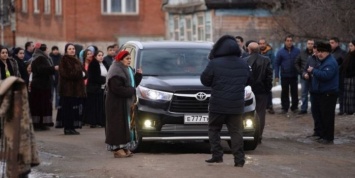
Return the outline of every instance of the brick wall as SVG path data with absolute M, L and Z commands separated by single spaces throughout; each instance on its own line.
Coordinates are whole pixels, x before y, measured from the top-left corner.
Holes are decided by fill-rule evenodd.
M 245 41 L 252 40 L 257 40 L 262 37 L 266 38 L 268 41 L 272 41 L 279 40 L 280 36 L 274 33 L 273 27 L 275 23 L 271 16 L 269 17 L 245 16 L 238 16 L 218 15 L 220 16 L 213 15 L 213 38 L 215 42 L 220 36 L 227 34 L 235 36 L 242 36 Z
M 17 10 L 17 37 L 16 41 L 19 46 L 29 40 L 36 41 L 41 41 L 55 44 L 56 42 L 60 43 L 71 42 L 86 44 L 101 43 L 106 50 L 105 44 L 117 43 L 117 38 L 121 36 L 160 36 L 165 37 L 165 27 L 164 14 L 161 8 L 161 0 L 139 0 L 139 15 L 101 15 L 101 0 L 62 0 L 62 15 L 55 15 L 55 0 L 51 1 L 51 15 L 43 14 L 44 1 L 39 1 L 40 14 L 33 14 L 33 0 L 28 0 L 28 13 L 21 13 L 21 1 L 16 1 Z

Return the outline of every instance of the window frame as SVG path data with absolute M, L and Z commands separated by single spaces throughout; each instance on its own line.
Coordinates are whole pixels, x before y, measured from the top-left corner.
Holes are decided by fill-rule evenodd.
M 39 4 L 39 0 L 33 0 L 33 10 L 34 14 L 39 14 L 40 13 Z
M 104 15 L 138 15 L 139 13 L 139 0 L 120 0 L 121 2 L 121 12 L 112 12 L 111 9 L 111 5 L 113 0 L 101 0 L 101 14 Z M 126 6 L 126 2 L 128 1 L 135 1 L 136 3 L 136 11 L 134 12 L 127 12 Z M 106 13 L 104 10 L 104 1 L 106 1 Z
M 44 14 L 51 14 L 51 0 L 44 0 Z
M 28 0 L 22 0 L 21 3 L 21 12 L 26 13 L 28 12 Z
M 55 0 L 55 15 L 62 15 L 62 0 Z

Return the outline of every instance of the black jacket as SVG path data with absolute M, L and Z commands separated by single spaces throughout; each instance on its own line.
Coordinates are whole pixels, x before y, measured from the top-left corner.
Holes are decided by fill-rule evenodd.
M 257 53 L 253 53 L 249 56 L 243 59 L 247 62 L 250 67 L 251 65 L 252 72 L 253 84 L 251 85 L 253 93 L 256 94 L 268 94 L 271 92 L 272 86 L 272 82 L 273 72 L 271 67 L 270 60 L 269 58 L 263 55 Z
M 244 87 L 248 84 L 250 73 L 250 69 L 247 63 L 239 57 L 241 53 L 238 45 L 236 41 L 233 36 L 225 35 L 218 40 L 213 47 L 211 51 L 209 56 L 210 60 L 207 66 L 203 72 L 200 77 L 201 82 L 204 86 L 211 87 L 211 97 L 209 101 L 209 112 L 215 113 L 226 114 L 242 114 L 244 111 Z
M 339 46 L 335 48 L 332 52 L 333 57 L 335 58 L 339 66 L 342 64 L 346 54 L 347 53 L 343 50 L 339 47 Z
M 38 49 L 35 49 L 35 52 L 38 56 L 34 58 L 31 64 L 32 72 L 32 78 L 31 87 L 33 88 L 46 89 L 50 89 L 53 85 L 53 78 L 55 71 L 52 60 L 50 59 L 48 55 L 44 52 Z
M 295 63 L 295 68 L 297 69 L 298 73 L 302 75 L 303 72 L 306 66 L 308 58 L 313 55 L 313 51 L 311 52 L 310 53 L 308 49 L 305 50 L 300 52 L 300 53 L 295 60 L 294 65 Z
M 95 93 L 100 91 L 102 85 L 105 84 L 106 80 L 106 77 L 101 76 L 100 64 L 99 63 L 96 59 L 93 59 L 92 62 L 90 62 L 88 69 L 88 80 L 86 88 L 87 93 Z M 103 61 L 103 63 L 106 69 L 108 70 L 108 67 L 105 61 Z
M 29 81 L 29 75 L 27 71 L 27 64 L 26 66 L 25 61 L 20 59 L 16 56 L 14 56 L 14 58 L 17 62 L 18 66 L 18 69 L 20 73 L 22 79 L 25 81 L 26 85 L 28 85 Z
M 57 65 L 59 66 L 61 58 L 62 58 L 62 55 L 60 54 L 55 55 L 52 53 L 49 54 L 49 55 L 51 58 L 53 62 L 54 67 L 55 66 Z M 59 74 L 58 76 L 58 71 L 55 71 L 54 84 L 54 85 L 56 88 L 58 84 L 58 80 Z

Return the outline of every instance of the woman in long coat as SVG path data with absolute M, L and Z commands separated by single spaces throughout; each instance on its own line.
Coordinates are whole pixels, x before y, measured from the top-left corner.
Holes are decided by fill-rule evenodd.
M 139 84 L 142 78 L 142 71 L 139 69 L 137 69 L 135 75 L 132 68 L 130 67 L 131 59 L 129 52 L 125 51 L 121 51 L 116 57 L 108 72 L 106 80 L 107 90 L 107 94 L 105 103 L 106 119 L 106 139 L 105 141 L 108 145 L 108 150 L 114 152 L 114 157 L 118 158 L 123 157 L 131 156 L 129 149 L 132 139 L 130 128 L 130 108 L 134 102 L 135 96 L 135 89 Z
M 340 68 L 340 71 L 343 77 L 344 82 L 343 84 L 344 92 L 343 107 L 343 111 L 340 111 L 350 115 L 354 114 L 355 110 L 355 40 L 352 40 L 349 44 L 349 51 L 344 60 Z
M 86 115 L 86 123 L 90 125 L 90 128 L 94 128 L 98 126 L 105 127 L 104 99 L 104 92 L 107 74 L 108 70 L 108 66 L 104 60 L 103 62 L 103 57 L 104 53 L 102 51 L 98 51 L 94 57 L 94 58 L 90 63 L 88 67 L 88 81 L 86 87 L 87 94 L 87 98 L 85 107 Z
M 81 128 L 82 124 L 82 118 L 83 100 L 86 96 L 84 81 L 85 75 L 86 77 L 86 72 L 83 67 L 81 63 L 75 56 L 75 48 L 73 44 L 69 43 L 65 45 L 65 54 L 61 60 L 59 67 L 59 84 L 58 88 L 60 98 L 59 103 L 58 115 L 57 116 L 56 128 L 64 127 L 64 135 L 76 135 L 81 134 L 74 129 L 76 128 Z
M 52 96 L 51 89 L 53 82 L 53 78 L 56 70 L 58 70 L 58 66 L 54 66 L 53 62 L 47 53 L 47 46 L 41 43 L 39 48 L 35 48 L 34 53 L 36 57 L 32 60 L 31 66 L 32 72 L 31 93 L 30 105 L 32 117 L 35 129 L 46 130 L 48 129 L 47 126 L 53 126 L 52 115 L 52 104 L 51 100 Z

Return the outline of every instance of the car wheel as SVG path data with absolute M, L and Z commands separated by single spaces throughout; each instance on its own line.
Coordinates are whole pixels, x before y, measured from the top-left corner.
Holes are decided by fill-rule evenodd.
M 260 120 L 255 110 L 254 112 L 254 116 L 255 120 L 254 118 L 255 125 L 254 140 L 250 141 L 244 141 L 244 150 L 248 151 L 249 150 L 255 150 L 259 142 L 260 134 Z
M 131 151 L 135 153 L 139 152 L 141 151 L 143 146 L 142 142 L 142 138 L 139 133 L 137 126 L 138 127 L 137 125 L 136 125 L 133 131 L 134 133 L 134 137 L 133 142 L 130 148 Z

